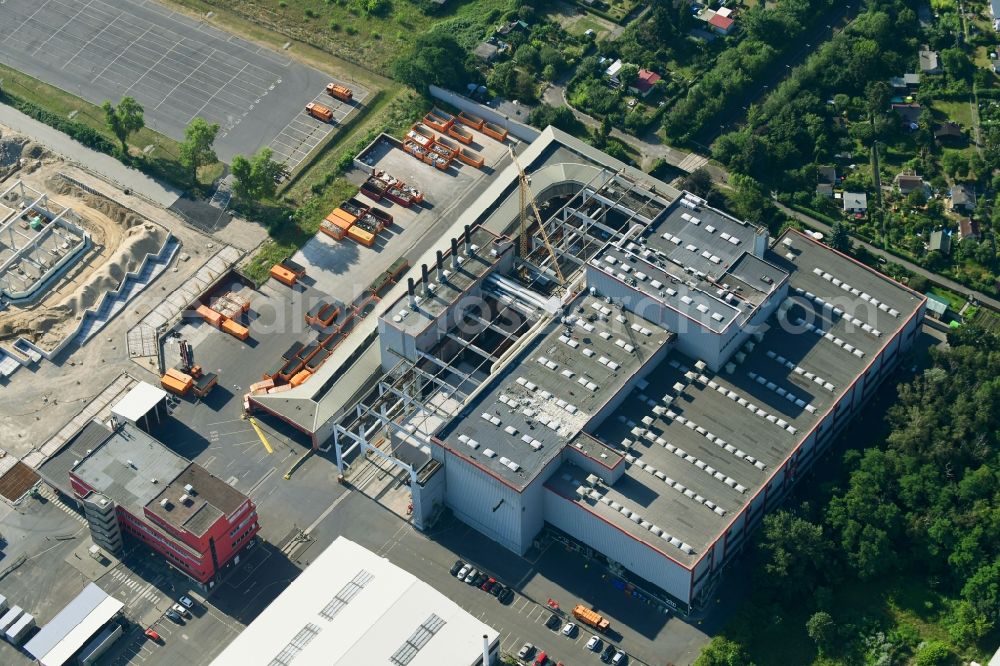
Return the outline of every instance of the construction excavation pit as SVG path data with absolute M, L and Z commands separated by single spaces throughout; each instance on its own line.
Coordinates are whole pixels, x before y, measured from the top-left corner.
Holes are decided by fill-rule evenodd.
M 177 244 L 166 229 L 149 221 L 124 206 L 91 191 L 65 172 L 63 162 L 48 154 L 32 171 L 14 174 L 0 185 L 0 345 L 23 353 L 30 348 L 47 356 L 57 353 L 70 341 L 82 335 L 82 343 L 112 316 L 151 278 L 150 273 L 162 268 L 164 253 Z

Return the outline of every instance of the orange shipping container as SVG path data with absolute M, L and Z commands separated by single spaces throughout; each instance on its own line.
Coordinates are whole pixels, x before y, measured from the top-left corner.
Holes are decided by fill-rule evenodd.
M 292 286 L 296 283 L 297 279 L 294 273 L 278 264 L 277 264 L 270 269 L 270 276 L 282 283 L 288 286 Z
M 310 377 L 312 373 L 308 370 L 301 370 L 296 374 L 292 377 L 289 383 L 292 387 L 296 387 L 300 385 L 304 382 Z
M 264 392 L 274 387 L 274 379 L 268 379 L 258 382 L 254 383 L 250 385 L 250 392 L 253 394 Z
M 161 387 L 166 390 L 178 396 L 184 396 L 189 391 L 193 381 L 184 382 L 165 374 L 161 379 Z
M 374 243 L 375 235 L 357 227 L 353 227 L 347 231 L 347 236 L 353 240 L 367 247 L 371 247 Z
M 187 383 L 193 381 L 193 378 L 188 374 L 174 368 L 170 368 L 166 371 L 165 375 L 174 379 L 178 381 Z
M 246 340 L 249 335 L 249 330 L 244 326 L 232 320 L 225 320 L 222 325 L 222 330 L 227 333 L 241 340 Z
M 203 304 L 199 304 L 195 311 L 209 323 L 217 328 L 221 326 L 222 320 L 222 315 Z

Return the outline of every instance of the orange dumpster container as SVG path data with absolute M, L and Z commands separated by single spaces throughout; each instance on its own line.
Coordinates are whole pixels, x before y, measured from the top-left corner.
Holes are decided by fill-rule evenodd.
M 446 132 L 451 125 L 454 124 L 454 118 L 449 116 L 439 115 L 435 109 L 425 115 L 423 119 L 423 123 L 432 128 L 441 132 Z
M 222 322 L 222 315 L 214 310 L 200 303 L 196 309 L 197 314 L 199 315 L 214 327 L 219 328 Z
M 346 231 L 328 219 L 324 219 L 320 224 L 320 227 L 319 231 L 336 240 L 341 240 L 344 238 Z
M 466 148 L 462 147 L 457 154 L 458 159 L 464 163 L 476 168 L 480 168 L 484 165 L 484 160 L 482 156 Z
M 273 388 L 275 384 L 273 379 L 268 379 L 258 382 L 254 383 L 250 385 L 250 393 L 255 395 L 261 393 L 267 392 L 267 390 Z
M 188 376 L 187 381 L 183 381 L 169 374 L 164 374 L 161 379 L 161 387 L 166 390 L 178 396 L 185 396 L 190 389 L 194 381 Z
M 347 236 L 353 240 L 367 247 L 371 247 L 374 243 L 375 235 L 355 226 L 348 230 Z
M 222 330 L 240 340 L 246 340 L 249 335 L 249 330 L 244 326 L 230 319 L 226 319 L 222 325 Z
M 294 286 L 297 281 L 296 275 L 291 271 L 277 263 L 271 268 L 270 273 L 271 277 L 288 286 Z
M 506 129 L 490 122 L 484 122 L 482 129 L 483 133 L 492 138 L 502 142 L 506 139 L 508 133 Z
M 300 385 L 308 379 L 312 374 L 309 370 L 304 369 L 301 370 L 292 377 L 289 383 L 292 387 L 296 387 Z
M 460 111 L 457 117 L 458 122 L 478 130 L 482 128 L 484 123 L 483 119 L 464 111 Z
M 474 137 L 467 129 L 459 125 L 454 125 L 448 129 L 448 135 L 465 144 L 471 144 Z
M 287 383 L 282 385 L 276 386 L 272 388 L 267 390 L 268 394 L 280 393 L 291 389 L 293 387 Z

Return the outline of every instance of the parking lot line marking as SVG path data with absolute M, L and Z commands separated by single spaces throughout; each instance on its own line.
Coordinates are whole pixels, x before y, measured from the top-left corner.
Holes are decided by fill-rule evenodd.
M 156 111 L 175 91 L 189 79 L 206 63 L 213 57 L 216 51 L 213 47 L 207 57 L 186 76 L 184 80 L 175 85 L 173 89 L 152 109 Z
M 79 9 L 74 16 L 65 21 L 65 22 L 59 29 L 55 31 L 43 42 L 31 52 L 31 55 L 35 55 L 47 44 L 61 32 L 68 25 L 73 22 L 87 9 L 88 9 L 94 0 L 88 0 L 88 2 Z
M 226 82 L 223 86 L 218 89 L 192 117 L 187 124 L 188 124 L 204 110 L 212 101 L 218 95 L 236 79 L 249 65 L 247 62 L 243 67 Z
M 122 95 L 125 96 L 148 75 L 156 69 L 164 59 L 168 57 L 173 50 L 177 46 L 177 42 L 169 48 L 170 49 L 161 55 L 159 59 L 128 87 Z
M 122 49 L 121 53 L 117 56 L 96 75 L 91 81 L 91 83 L 95 82 L 128 51 L 133 45 L 144 37 L 152 28 L 151 25 L 145 32 L 134 40 L 126 47 Z
M 13 31 L 12 30 L 11 35 L 15 35 L 19 33 L 29 21 L 31 21 L 35 16 L 39 12 L 48 4 L 49 0 L 46 0 L 30 15 Z

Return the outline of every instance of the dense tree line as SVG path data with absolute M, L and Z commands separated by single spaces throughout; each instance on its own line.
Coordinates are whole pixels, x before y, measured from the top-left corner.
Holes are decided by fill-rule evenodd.
M 805 630 L 817 654 L 834 658 L 834 663 L 903 664 L 951 664 L 957 653 L 969 654 L 977 645 L 986 649 L 1000 627 L 1000 359 L 1000 342 L 995 334 L 971 325 L 952 335 L 950 350 L 931 349 L 932 366 L 898 388 L 898 398 L 885 414 L 886 436 L 876 447 L 844 453 L 844 476 L 808 493 L 812 502 L 766 516 L 754 550 L 759 564 L 748 609 L 741 614 L 729 638 L 716 640 L 697 662 L 698 666 L 751 663 L 755 634 L 776 618 Z M 894 625 L 883 609 L 895 594 L 931 599 L 915 611 L 946 630 L 948 641 L 924 641 L 916 627 Z M 868 603 L 855 608 L 841 602 L 841 589 L 867 588 Z
M 832 7 L 832 0 L 784 0 L 770 8 L 761 3 L 743 12 L 740 21 L 746 34 L 739 44 L 721 55 L 712 69 L 690 88 L 686 97 L 673 107 L 664 120 L 664 128 L 670 138 L 681 141 L 688 140 L 716 118 L 735 99 L 742 98 L 753 86 L 759 86 L 762 77 L 781 55 L 791 49 L 801 47 L 800 38 Z
M 856 18 L 850 26 L 821 47 L 759 106 L 750 108 L 745 127 L 720 137 L 713 150 L 715 156 L 732 169 L 774 185 L 780 185 L 788 170 L 794 171 L 818 158 L 828 158 L 843 147 L 853 148 L 855 137 L 870 143 L 876 132 L 889 133 L 899 122 L 885 116 L 889 99 L 888 78 L 911 70 L 918 44 L 916 35 L 919 27 L 914 11 L 901 2 L 883 4 L 880 9 L 872 9 Z M 836 139 L 841 136 L 834 117 L 851 111 L 870 119 L 872 123 L 857 123 L 856 132 L 871 134 L 848 138 L 843 146 Z

